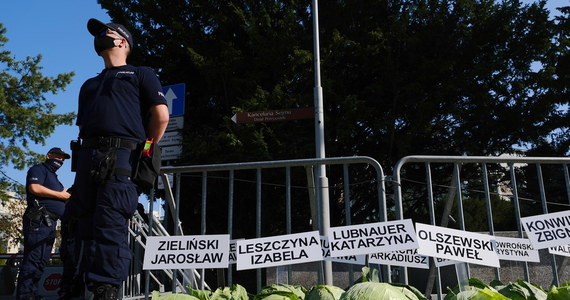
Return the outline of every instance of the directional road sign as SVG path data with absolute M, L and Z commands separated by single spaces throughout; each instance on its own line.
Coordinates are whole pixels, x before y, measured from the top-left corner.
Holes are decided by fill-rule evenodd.
M 159 143 L 159 146 L 163 146 L 180 145 L 182 144 L 182 135 L 180 131 L 167 131 L 169 132 L 165 132 L 162 138 Z
M 182 152 L 182 145 L 176 145 L 172 146 L 169 146 L 161 147 L 161 157 L 162 161 L 173 160 L 175 160 L 180 159 Z
M 291 109 L 273 110 L 267 111 L 245 112 L 237 113 L 232 116 L 232 121 L 236 123 L 246 123 L 269 122 L 282 121 L 300 119 L 305 119 L 314 118 L 314 108 L 299 108 L 295 109 Z
M 185 89 L 185 83 L 182 83 L 163 87 L 163 92 L 165 97 L 167 101 L 168 106 L 170 115 L 170 117 L 182 116 L 184 115 Z

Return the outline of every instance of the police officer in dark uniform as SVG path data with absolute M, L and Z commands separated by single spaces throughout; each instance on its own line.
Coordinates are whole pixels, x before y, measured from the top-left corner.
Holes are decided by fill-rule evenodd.
M 140 190 L 130 179 L 141 152 L 141 147 L 147 140 L 157 144 L 165 131 L 169 118 L 167 103 L 162 92 L 162 87 L 155 73 L 149 67 L 137 67 L 127 64 L 127 58 L 133 47 L 133 39 L 131 34 L 123 25 L 112 23 L 103 23 L 95 19 L 90 19 L 87 24 L 88 31 L 94 36 L 95 52 L 104 59 L 105 67 L 100 74 L 86 81 L 80 89 L 77 120 L 81 145 L 78 155 L 77 167 L 72 204 L 78 218 L 78 227 L 76 231 L 83 245 L 80 269 L 84 276 L 87 287 L 94 295 L 94 299 L 118 299 L 119 286 L 127 278 L 131 255 L 128 245 L 128 222 L 136 210 Z
M 28 170 L 26 180 L 26 192 L 27 208 L 23 218 L 24 256 L 20 267 L 16 292 L 17 299 L 41 299 L 38 295 L 38 283 L 49 260 L 56 235 L 56 227 L 57 221 L 64 211 L 65 202 L 69 199 L 70 195 L 58 179 L 56 172 L 63 164 L 64 160 L 71 156 L 59 148 L 52 148 L 47 153 L 45 162 L 35 165 Z

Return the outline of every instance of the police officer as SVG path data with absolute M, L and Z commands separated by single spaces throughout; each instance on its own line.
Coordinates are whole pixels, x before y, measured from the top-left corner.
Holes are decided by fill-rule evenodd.
M 169 113 L 160 82 L 154 72 L 149 67 L 137 67 L 127 64 L 127 58 L 133 47 L 133 36 L 122 24 L 106 23 L 91 18 L 87 24 L 88 31 L 94 36 L 94 47 L 97 54 L 103 58 L 105 66 L 101 73 L 85 82 L 80 89 L 77 120 L 81 145 L 78 155 L 76 176 L 74 184 L 73 211 L 78 213 L 78 227 L 76 231 L 81 239 L 83 252 L 80 265 L 87 287 L 94 295 L 94 299 L 118 299 L 119 287 L 127 277 L 131 256 L 128 244 L 128 222 L 136 210 L 140 190 L 130 179 L 141 152 L 141 147 L 146 140 L 158 143 L 165 131 L 169 118 Z
M 56 225 L 57 221 L 64 211 L 65 202 L 69 199 L 70 195 L 58 179 L 56 172 L 63 164 L 64 160 L 71 156 L 59 148 L 52 148 L 47 153 L 45 162 L 35 165 L 28 170 L 26 180 L 26 192 L 27 208 L 23 218 L 24 252 L 24 256 L 20 267 L 16 292 L 17 299 L 40 299 L 38 295 L 38 283 L 49 259 L 56 235 Z

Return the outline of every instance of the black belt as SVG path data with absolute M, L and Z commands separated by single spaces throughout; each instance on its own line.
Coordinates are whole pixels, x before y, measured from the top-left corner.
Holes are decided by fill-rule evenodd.
M 97 137 L 95 138 L 87 138 L 82 140 L 81 146 L 84 148 L 126 148 L 131 150 L 135 150 L 138 147 L 139 143 L 135 141 L 121 138 L 117 137 Z
M 47 215 L 53 219 L 55 220 L 59 219 L 60 216 L 49 211 L 50 210 L 45 209 L 45 211 L 46 215 Z

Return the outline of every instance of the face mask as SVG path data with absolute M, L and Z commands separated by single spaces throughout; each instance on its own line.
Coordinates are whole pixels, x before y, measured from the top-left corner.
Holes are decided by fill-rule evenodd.
M 109 49 L 115 47 L 115 43 L 114 42 L 115 38 L 107 36 L 96 36 L 94 40 L 94 48 L 98 55 L 103 51 L 107 49 Z
M 45 163 L 50 169 L 51 170 L 55 172 L 56 171 L 63 165 L 63 161 L 62 160 L 54 159 L 47 159 L 45 162 Z

